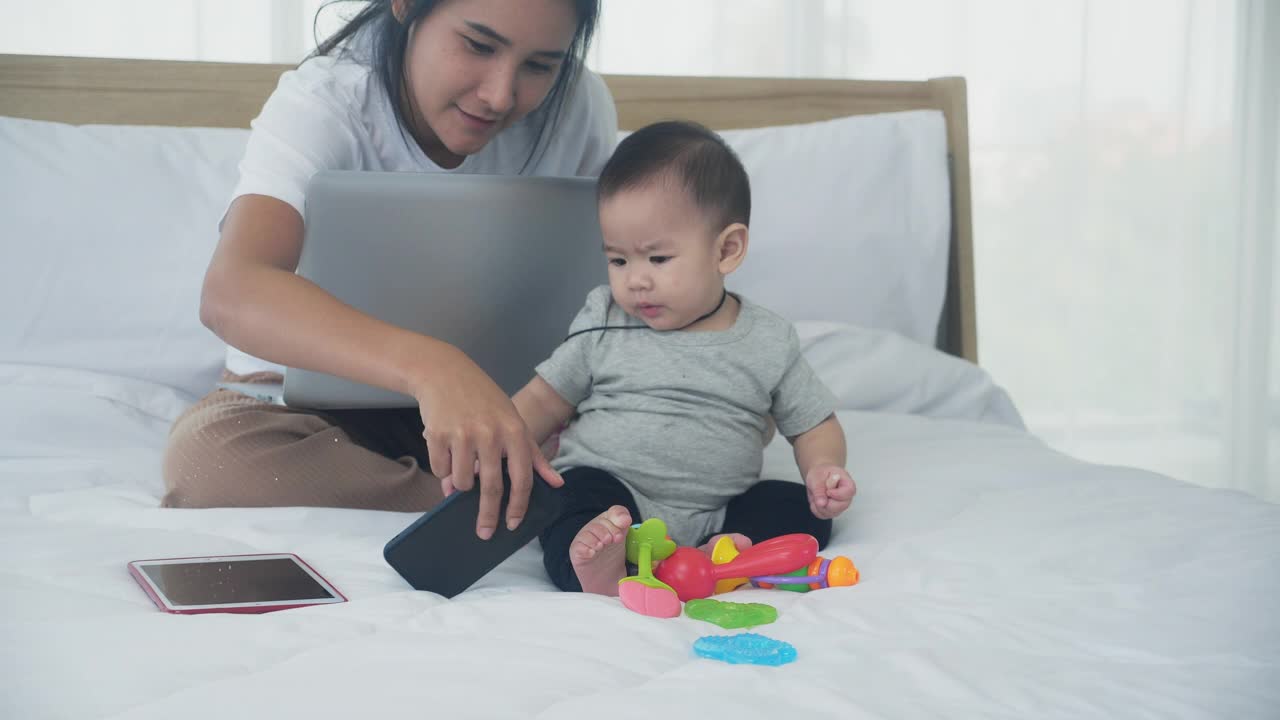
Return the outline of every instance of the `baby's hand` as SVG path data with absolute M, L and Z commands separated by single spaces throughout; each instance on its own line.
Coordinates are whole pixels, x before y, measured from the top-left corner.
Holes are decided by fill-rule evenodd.
M 844 512 L 849 506 L 856 491 L 856 487 L 850 475 L 844 468 L 829 464 L 815 466 L 810 469 L 805 479 L 811 512 L 819 519 L 832 519 Z

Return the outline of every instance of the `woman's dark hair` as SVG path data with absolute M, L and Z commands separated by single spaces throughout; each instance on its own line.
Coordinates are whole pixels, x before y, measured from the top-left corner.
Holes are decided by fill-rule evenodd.
M 598 181 L 598 197 L 603 200 L 621 191 L 638 187 L 666 176 L 678 182 L 687 190 L 697 206 L 709 214 L 717 229 L 736 223 L 749 224 L 751 200 L 748 175 L 738 157 L 718 134 L 699 124 L 686 121 L 665 121 L 649 125 L 631 134 L 620 143 L 603 169 Z
M 406 0 L 403 19 L 398 19 L 393 11 L 393 0 L 367 0 L 366 6 L 345 23 L 343 27 L 321 42 L 308 58 L 333 54 L 349 48 L 349 41 L 362 31 L 368 32 L 370 62 L 389 98 L 399 123 L 402 136 L 413 123 L 406 117 L 402 95 L 405 91 L 405 56 L 412 30 L 416 23 L 434 10 L 441 0 Z M 542 150 L 549 131 L 553 132 L 568 94 L 582 69 L 586 51 L 594 33 L 599 13 L 599 0 L 572 0 L 578 19 L 578 24 L 554 84 L 541 104 L 529 115 L 538 123 L 534 143 L 523 167 L 528 168 Z M 317 18 L 328 7 L 354 0 L 328 0 L 317 13 Z

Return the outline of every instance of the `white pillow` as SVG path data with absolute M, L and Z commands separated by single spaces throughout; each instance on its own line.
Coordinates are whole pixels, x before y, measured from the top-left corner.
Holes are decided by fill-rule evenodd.
M 752 187 L 751 242 L 746 263 L 728 279 L 730 288 L 794 321 L 832 321 L 892 331 L 934 347 L 946 285 L 950 226 L 950 197 L 944 116 L 938 111 L 913 111 L 849 117 L 818 123 L 721 132 L 727 143 L 738 153 L 749 174 Z
M 198 322 L 200 282 L 217 237 L 217 224 L 236 179 L 248 130 L 125 126 L 79 126 L 0 117 L 0 213 L 5 255 L 0 267 L 0 362 L 84 369 L 162 383 L 197 396 L 209 390 L 223 364 L 225 345 Z M 848 118 L 813 124 L 723 132 L 745 163 L 753 184 L 752 244 L 748 261 L 731 279 L 731 287 L 792 320 L 835 321 L 889 329 L 932 346 L 944 290 L 949 222 L 944 127 L 940 113 L 924 111 Z
M 969 362 L 892 332 L 828 322 L 801 322 L 796 325 L 804 357 L 821 380 L 836 396 L 838 410 L 867 411 L 920 415 L 937 418 L 972 420 L 1024 428 L 1022 419 L 1007 392 L 996 384 L 985 370 Z
M 198 310 L 201 281 L 217 238 L 217 225 L 235 180 L 248 130 L 113 126 L 81 126 L 0 117 L 0 231 L 5 255 L 0 263 L 0 362 L 79 368 L 157 382 L 197 395 L 208 391 L 223 363 L 225 344 L 200 324 Z

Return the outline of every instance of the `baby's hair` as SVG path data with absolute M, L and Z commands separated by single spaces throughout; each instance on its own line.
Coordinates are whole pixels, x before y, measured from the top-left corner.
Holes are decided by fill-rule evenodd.
M 665 121 L 649 125 L 631 134 L 620 143 L 602 170 L 598 184 L 598 196 L 602 201 L 622 191 L 639 187 L 651 182 L 670 179 L 682 185 L 699 208 L 708 214 L 718 230 L 735 223 L 749 224 L 751 199 L 748 176 L 739 158 L 719 135 L 699 124 L 686 121 Z

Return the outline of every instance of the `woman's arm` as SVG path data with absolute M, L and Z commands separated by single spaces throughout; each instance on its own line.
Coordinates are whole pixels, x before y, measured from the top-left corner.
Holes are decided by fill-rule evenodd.
M 246 352 L 279 364 L 332 374 L 417 397 L 425 368 L 447 364 L 452 355 L 462 354 L 448 344 L 385 323 L 346 305 L 313 283 L 295 274 L 303 242 L 303 221 L 294 208 L 281 200 L 263 195 L 243 195 L 233 202 L 224 221 L 222 234 L 204 280 L 200 309 L 201 321 L 223 340 Z
M 564 482 L 545 460 L 508 396 L 468 357 L 450 344 L 385 323 L 346 305 L 316 285 L 295 275 L 303 240 L 303 219 L 289 203 L 263 195 L 245 195 L 234 200 L 224 221 L 222 234 L 204 281 L 200 312 L 202 321 L 220 337 L 241 350 L 273 362 L 323 372 L 405 393 L 419 401 L 432 473 L 464 491 L 475 486 L 477 466 L 482 495 L 476 533 L 487 540 L 496 528 L 503 490 L 502 467 L 504 457 L 512 484 L 506 525 L 513 530 L 525 516 L 534 471 L 555 487 Z

